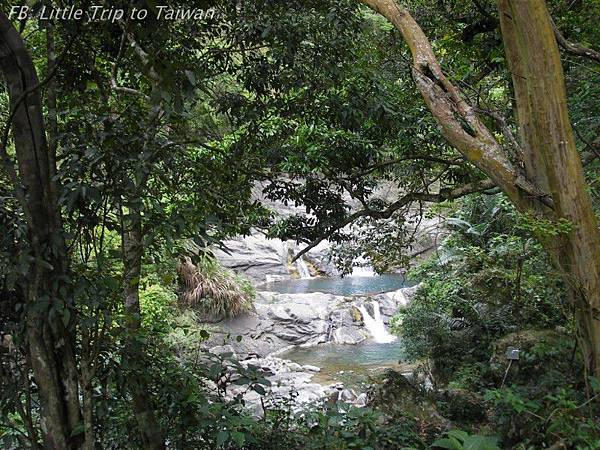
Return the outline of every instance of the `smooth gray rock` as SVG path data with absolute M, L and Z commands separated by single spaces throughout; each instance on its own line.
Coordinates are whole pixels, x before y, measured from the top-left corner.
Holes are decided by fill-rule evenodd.
M 261 368 L 266 377 L 272 385 L 265 387 L 266 394 L 263 398 L 255 392 L 248 389 L 248 385 L 228 385 L 226 392 L 228 397 L 232 398 L 238 395 L 242 396 L 248 409 L 256 416 L 261 417 L 263 413 L 262 404 L 268 405 L 274 400 L 289 397 L 292 392 L 296 394 L 294 403 L 298 408 L 304 403 L 317 401 L 325 397 L 326 387 L 311 381 L 314 372 L 293 362 L 275 357 L 268 357 L 264 358 L 252 358 L 242 362 L 243 366 L 253 365 Z
M 267 275 L 271 276 L 280 277 L 283 279 L 290 279 L 290 274 L 287 265 L 288 254 L 286 245 L 281 240 L 275 239 L 270 240 L 260 233 L 253 231 L 250 236 L 240 237 L 225 241 L 224 244 L 230 253 L 227 253 L 217 248 L 213 252 L 222 265 L 244 275 L 254 282 L 258 283 L 262 283 L 266 281 Z
M 355 392 L 351 389 L 345 389 L 341 390 L 338 397 L 338 401 L 340 401 L 348 403 L 352 403 L 356 401 L 358 397 Z
M 331 322 L 334 327 L 344 327 L 344 326 L 348 327 L 357 325 L 351 312 L 350 308 L 341 309 L 334 311 L 331 315 Z
M 231 345 L 236 353 L 243 358 L 254 355 L 263 357 L 293 346 L 306 346 L 332 342 L 348 344 L 356 344 L 370 337 L 361 320 L 355 321 L 355 317 L 352 313 L 353 308 L 363 303 L 372 315 L 372 300 L 379 303 L 383 320 L 387 323 L 404 303 L 406 296 L 400 291 L 370 297 L 345 297 L 322 293 L 296 294 L 282 294 L 271 292 L 258 292 L 254 310 L 233 318 L 224 320 L 218 323 L 207 323 L 206 328 L 212 336 L 204 343 L 205 348 L 211 348 L 216 346 Z M 236 340 L 237 336 L 241 336 L 241 341 Z
M 209 352 L 216 355 L 222 355 L 226 353 L 231 353 L 233 358 L 236 358 L 237 356 L 233 346 L 229 345 L 223 345 L 221 346 L 216 346 L 209 349 Z
M 357 344 L 367 339 L 368 334 L 363 331 L 355 326 L 342 326 L 342 327 L 335 329 L 333 333 L 333 338 L 334 342 L 342 344 Z
M 358 407 L 363 407 L 367 405 L 368 401 L 368 395 L 365 393 L 361 393 L 356 399 L 354 402 L 354 405 Z

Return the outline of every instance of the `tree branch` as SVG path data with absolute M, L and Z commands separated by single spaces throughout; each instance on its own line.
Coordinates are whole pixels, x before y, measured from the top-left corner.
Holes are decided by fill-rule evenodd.
M 420 201 L 434 203 L 457 199 L 472 193 L 485 191 L 495 188 L 496 184 L 491 180 L 487 179 L 482 181 L 473 182 L 453 189 L 442 189 L 439 193 L 435 194 L 420 192 L 407 193 L 387 208 L 379 211 L 366 208 L 355 212 L 347 217 L 342 221 L 324 232 L 293 257 L 292 262 L 294 262 L 322 242 L 338 231 L 362 217 L 370 217 L 376 219 L 388 219 L 397 211 L 414 201 Z
M 427 106 L 440 126 L 442 135 L 467 159 L 493 180 L 508 196 L 515 204 L 522 204 L 525 198 L 536 199 L 548 207 L 552 207 L 551 199 L 545 195 L 529 180 L 525 178 L 505 153 L 502 147 L 480 119 L 476 111 L 462 96 L 460 90 L 451 83 L 443 72 L 429 41 L 422 30 L 406 8 L 400 6 L 393 0 L 357 0 L 387 18 L 402 35 L 410 50 L 413 58 L 413 78 Z
M 8 142 L 13 121 L 18 110 L 21 105 L 27 98 L 31 94 L 37 91 L 50 82 L 55 75 L 60 63 L 64 58 L 69 50 L 75 39 L 70 40 L 57 59 L 54 59 L 53 63 L 46 77 L 41 81 L 23 91 L 21 95 L 17 98 L 12 106 L 9 116 L 7 119 L 2 132 L 2 140 L 0 146 L 0 160 L 11 181 L 17 197 L 24 208 L 26 207 L 25 194 L 20 185 L 18 177 L 12 159 L 9 155 L 7 150 Z M 29 215 L 28 211 L 24 211 L 27 217 Z
M 512 151 L 514 159 L 520 161 L 523 159 L 523 150 L 517 139 L 512 132 L 505 118 L 496 112 L 488 110 L 481 108 L 476 108 L 477 111 L 488 116 L 494 120 L 500 128 Z
M 600 64 L 600 52 L 581 45 L 582 44 L 577 43 L 567 40 L 557 27 L 556 23 L 552 20 L 552 25 L 558 44 L 568 53 L 578 56 L 584 57 L 592 60 Z
M 413 161 L 420 160 L 438 163 L 448 165 L 457 165 L 464 159 L 460 158 L 456 158 L 452 160 L 448 160 L 432 156 L 420 155 L 411 155 L 409 156 L 402 157 L 372 165 L 368 167 L 363 171 L 356 173 L 350 174 L 345 178 L 350 179 L 354 179 L 362 177 L 368 175 L 373 172 L 379 169 L 385 168 L 389 166 L 394 165 L 401 162 L 408 161 Z

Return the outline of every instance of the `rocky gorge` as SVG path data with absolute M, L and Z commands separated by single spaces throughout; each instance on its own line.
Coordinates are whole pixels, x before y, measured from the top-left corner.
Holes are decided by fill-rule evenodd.
M 365 395 L 346 389 L 331 368 L 321 367 L 315 362 L 317 354 L 325 352 L 336 367 L 336 352 L 343 353 L 358 364 L 370 356 L 361 352 L 380 352 L 384 359 L 373 361 L 373 368 L 397 365 L 400 342 L 390 343 L 397 339 L 386 330 L 391 319 L 409 301 L 418 287 L 405 287 L 403 275 L 395 274 L 379 277 L 366 266 L 357 268 L 351 276 L 341 278 L 336 268 L 330 261 L 330 245 L 326 240 L 293 263 L 293 256 L 300 250 L 295 242 L 267 238 L 256 229 L 248 236 L 238 237 L 225 242 L 226 251 L 217 249 L 213 252 L 223 266 L 248 278 L 257 290 L 253 309 L 231 318 L 217 317 L 202 324 L 210 336 L 203 344 L 206 350 L 215 355 L 227 355 L 238 360 L 244 367 L 257 366 L 271 384 L 267 396 L 280 397 L 295 391 L 295 402 L 304 403 L 326 398 L 334 398 L 361 405 L 365 404 Z M 435 220 L 422 223 L 415 246 L 420 252 L 435 245 L 439 229 Z M 233 396 L 241 394 L 258 416 L 263 405 L 259 395 L 243 386 L 232 385 L 227 394 Z M 303 209 L 286 206 L 274 202 L 268 205 L 280 217 L 304 213 Z M 307 349 L 302 354 L 302 363 L 294 361 L 294 349 Z M 326 377 L 322 376 L 323 371 L 332 372 Z
M 318 292 L 295 294 L 283 294 L 259 290 L 255 303 L 255 310 L 247 313 L 206 326 L 211 335 L 206 344 L 212 352 L 229 351 L 242 358 L 255 357 L 264 357 L 279 353 L 294 346 L 314 346 L 323 344 L 357 344 L 367 339 L 372 339 L 360 309 L 365 309 L 371 318 L 375 315 L 375 308 L 379 308 L 382 322 L 387 325 L 398 309 L 407 303 L 416 289 L 412 287 L 370 296 L 342 296 Z M 239 340 L 230 338 L 240 336 Z
M 210 336 L 204 343 L 206 350 L 217 355 L 230 355 L 240 361 L 244 367 L 256 366 L 270 382 L 266 397 L 272 400 L 294 394 L 294 403 L 299 404 L 332 398 L 364 406 L 366 394 L 347 389 L 334 375 L 324 378 L 318 376 L 323 368 L 313 364 L 299 364 L 287 356 L 290 350 L 297 348 L 307 348 L 307 354 L 326 348 L 335 353 L 336 349 L 368 342 L 389 342 L 396 339 L 387 332 L 387 325 L 400 308 L 407 304 L 417 287 L 404 287 L 390 291 L 342 295 L 337 293 L 315 291 L 286 293 L 273 291 L 283 279 L 291 284 L 304 282 L 335 280 L 338 285 L 365 280 L 376 280 L 378 276 L 335 278 L 336 271 L 327 264 L 325 245 L 310 254 L 301 267 L 289 265 L 290 243 L 268 241 L 261 236 L 252 236 L 230 242 L 231 253 L 219 255 L 222 265 L 246 274 L 258 288 L 252 310 L 231 318 L 220 318 L 203 324 Z M 230 385 L 228 396 L 242 395 L 249 408 L 257 415 L 261 415 L 264 404 L 259 395 L 245 386 Z M 299 279 L 302 272 L 306 278 Z M 314 275 L 323 278 L 310 278 Z
M 217 323 L 206 323 L 206 329 L 211 334 L 205 345 L 209 352 L 219 355 L 229 355 L 241 361 L 242 366 L 257 366 L 272 385 L 267 389 L 269 398 L 284 397 L 294 391 L 296 403 L 306 403 L 333 396 L 361 406 L 365 401 L 364 395 L 345 388 L 340 382 L 332 378 L 320 383 L 312 380 L 323 368 L 309 364 L 300 364 L 288 359 L 285 352 L 298 347 L 309 347 L 308 352 L 327 346 L 354 346 L 368 340 L 377 339 L 371 333 L 360 310 L 364 311 L 372 321 L 377 315 L 385 326 L 393 316 L 413 295 L 416 288 L 412 287 L 370 296 L 342 296 L 318 292 L 295 294 L 284 294 L 259 290 L 255 303 L 255 310 Z M 232 386 L 228 393 L 231 397 L 242 393 L 247 404 L 257 415 L 261 414 L 262 405 L 259 394 L 247 390 L 245 386 Z

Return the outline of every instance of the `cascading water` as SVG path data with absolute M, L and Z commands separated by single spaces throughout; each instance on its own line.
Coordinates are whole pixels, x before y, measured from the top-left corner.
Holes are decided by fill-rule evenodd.
M 306 263 L 302 257 L 296 261 L 296 266 L 301 279 L 307 279 L 312 278 L 310 271 Z
M 371 303 L 373 307 L 374 314 L 372 318 L 364 305 L 357 306 L 362 315 L 365 327 L 370 333 L 374 341 L 378 343 L 388 343 L 393 342 L 397 338 L 388 332 L 381 317 L 379 303 L 373 300 Z

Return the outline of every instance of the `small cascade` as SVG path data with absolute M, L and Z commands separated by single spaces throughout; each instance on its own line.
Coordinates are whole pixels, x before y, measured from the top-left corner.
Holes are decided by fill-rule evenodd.
M 308 279 L 312 278 L 309 268 L 305 261 L 301 256 L 296 262 L 296 267 L 300 276 L 301 279 Z
M 372 318 L 364 305 L 357 306 L 362 315 L 365 327 L 370 333 L 374 341 L 378 343 L 388 343 L 393 342 L 397 338 L 388 332 L 381 317 L 379 303 L 373 300 L 371 303 L 373 307 L 374 314 Z
M 351 276 L 368 277 L 372 277 L 376 275 L 376 274 L 370 266 L 357 266 L 352 268 L 354 269 L 350 275 Z

